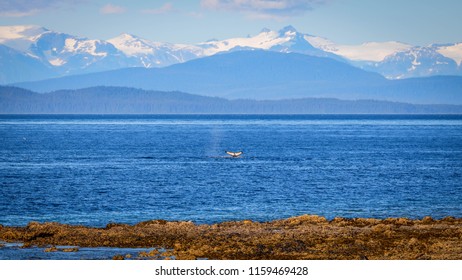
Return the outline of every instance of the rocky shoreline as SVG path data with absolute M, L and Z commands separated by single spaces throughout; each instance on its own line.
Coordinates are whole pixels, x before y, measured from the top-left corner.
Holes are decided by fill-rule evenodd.
M 292 260 L 311 259 L 333 259 L 337 260 L 374 259 L 386 260 L 399 259 L 407 260 L 424 259 L 462 259 L 462 218 L 447 217 L 437 220 L 427 217 L 420 220 L 401 218 L 374 219 L 370 218 L 336 218 L 330 221 L 320 216 L 303 215 L 302 216 L 268 222 L 256 222 L 248 220 L 207 225 L 188 222 L 173 222 L 162 220 L 147 221 L 132 225 L 112 223 L 103 228 L 99 228 L 53 223 L 42 223 L 32 222 L 24 227 L 0 226 L 0 241 L 24 243 L 23 247 L 38 246 L 47 248 L 53 246 L 100 247 L 147 248 L 165 248 L 140 254 L 141 258 L 164 259 L 258 259 Z

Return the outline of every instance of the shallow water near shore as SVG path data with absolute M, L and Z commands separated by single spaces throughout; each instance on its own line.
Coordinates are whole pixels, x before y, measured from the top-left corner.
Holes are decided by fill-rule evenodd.
M 109 222 L 134 223 L 152 219 L 189 220 L 199 223 L 211 223 L 233 220 L 269 221 L 308 213 L 324 216 L 329 219 L 336 217 L 406 217 L 410 218 L 462 216 L 462 116 L 268 116 L 248 115 L 228 116 L 202 115 L 195 116 L 0 116 L 0 225 L 25 225 L 31 221 L 50 221 L 91 226 L 104 226 Z M 242 158 L 226 157 L 225 150 L 245 152 Z
M 138 258 L 140 252 L 144 252 L 152 250 L 154 248 L 115 248 L 111 247 L 81 248 L 73 246 L 56 246 L 54 251 L 47 251 L 47 248 L 34 246 L 24 248 L 22 243 L 0 243 L 0 259 L 3 260 L 90 260 L 110 260 L 117 256 L 122 256 L 126 259 L 134 259 Z M 73 249 L 75 250 L 66 251 L 66 249 Z

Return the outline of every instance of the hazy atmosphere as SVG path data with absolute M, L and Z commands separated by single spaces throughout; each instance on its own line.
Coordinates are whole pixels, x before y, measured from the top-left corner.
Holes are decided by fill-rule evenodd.
M 39 25 L 56 31 L 74 34 L 81 37 L 105 39 L 109 39 L 123 33 L 135 34 L 148 40 L 176 43 L 199 43 L 213 38 L 224 39 L 257 34 L 262 28 L 279 29 L 288 24 L 292 25 L 302 32 L 327 38 L 339 44 L 359 44 L 371 41 L 398 41 L 414 45 L 424 46 L 434 43 L 462 42 L 462 18 L 460 14 L 462 2 L 450 0 L 435 1 L 431 0 L 380 0 L 376 1 L 362 0 L 283 0 L 279 1 L 247 0 L 243 1 L 231 0 L 195 0 L 187 1 L 179 0 L 165 1 L 161 0 L 147 1 L 66 0 L 12 1 L 0 1 L 0 25 Z

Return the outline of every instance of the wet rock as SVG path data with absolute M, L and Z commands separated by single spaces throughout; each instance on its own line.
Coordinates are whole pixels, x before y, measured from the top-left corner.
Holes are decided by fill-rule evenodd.
M 443 217 L 445 218 L 441 219 L 442 222 L 451 223 L 456 222 L 456 218 L 451 216 L 446 216 L 448 217 Z
M 54 246 L 46 248 L 45 247 L 44 252 L 56 252 L 59 250 Z
M 31 246 L 62 246 L 99 247 L 103 246 L 114 247 L 164 248 L 141 253 L 135 258 L 150 259 L 362 259 L 364 255 L 369 259 L 462 259 L 462 219 L 452 217 L 436 220 L 429 217 L 421 220 L 411 220 L 406 218 L 372 219 L 364 218 L 350 219 L 338 217 L 328 222 L 323 216 L 303 215 L 287 219 L 261 223 L 248 220 L 233 222 L 226 222 L 210 225 L 197 225 L 191 222 L 179 222 L 160 220 L 142 222 L 133 226 L 124 224 L 112 223 L 102 228 L 31 222 L 25 227 L 0 227 L 0 240 L 22 242 Z
M 116 255 L 112 257 L 112 260 L 124 260 L 125 259 L 123 255 Z
M 20 234 L 20 233 L 13 229 L 9 230 L 7 230 L 3 232 L 2 233 L 0 237 L 1 240 L 8 241 L 18 241 L 21 235 Z M 3 231 L 3 229 L 1 230 Z
M 430 224 L 434 222 L 433 218 L 432 218 L 428 216 L 427 216 L 423 218 L 422 221 L 423 224 Z
M 305 223 L 317 224 L 322 223 L 327 223 L 327 219 L 324 217 L 319 216 L 315 215 L 304 215 L 296 217 L 290 218 L 289 218 L 285 221 L 289 222 L 290 225 L 297 225 Z
M 105 228 L 107 229 L 116 228 L 114 227 L 119 227 L 124 228 L 130 226 L 126 224 L 116 223 L 110 223 L 108 224 L 107 224 Z
M 28 248 L 32 247 L 32 244 L 29 242 L 24 242 L 22 246 L 19 248 Z
M 74 247 L 70 248 L 64 248 L 60 251 L 65 252 L 78 252 L 79 250 L 79 248 L 77 247 Z

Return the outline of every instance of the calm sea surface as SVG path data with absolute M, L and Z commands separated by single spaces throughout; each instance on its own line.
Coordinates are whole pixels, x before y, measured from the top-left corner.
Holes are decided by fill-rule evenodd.
M 330 219 L 336 217 L 400 217 L 419 218 L 428 215 L 438 218 L 450 215 L 462 218 L 462 116 L 217 116 L 202 115 L 198 116 L 0 116 L 0 225 L 25 225 L 31 221 L 55 221 L 63 223 L 103 226 L 110 222 L 133 223 L 152 219 L 187 220 L 202 223 L 248 219 L 264 221 L 304 214 L 322 215 Z M 242 158 L 226 157 L 225 150 L 245 152 Z

